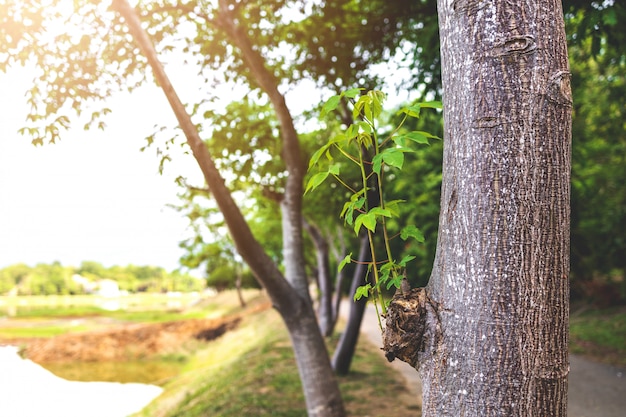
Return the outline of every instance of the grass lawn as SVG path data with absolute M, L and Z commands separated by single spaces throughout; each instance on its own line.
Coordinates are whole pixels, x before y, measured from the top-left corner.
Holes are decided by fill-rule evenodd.
M 280 318 L 274 310 L 267 310 L 260 313 L 247 317 L 239 328 L 228 333 L 205 348 L 196 352 L 186 366 L 185 372 L 165 385 L 165 392 L 137 416 L 166 417 L 220 416 L 224 417 L 259 416 L 293 417 L 306 415 L 302 390 L 289 338 Z M 361 342 L 353 364 L 354 371 L 349 376 L 338 378 L 349 415 L 358 416 L 386 416 L 405 417 L 419 415 L 419 407 L 409 405 L 408 394 L 400 375 L 388 366 L 377 348 Z M 331 347 L 336 344 L 336 339 L 330 342 Z
M 602 362 L 611 364 L 626 369 L 626 307 L 600 310 L 580 310 L 571 314 L 570 321 L 570 352 L 583 355 Z

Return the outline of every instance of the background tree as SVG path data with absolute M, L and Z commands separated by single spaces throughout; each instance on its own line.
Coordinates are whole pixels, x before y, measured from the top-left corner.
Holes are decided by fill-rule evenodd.
M 64 266 L 57 262 L 50 264 L 38 264 L 33 267 L 23 264 L 17 264 L 0 269 L 0 295 L 13 291 L 21 295 L 68 295 L 90 293 L 97 287 L 97 282 L 106 279 L 117 281 L 120 289 L 132 292 L 157 292 L 178 291 L 183 292 L 200 291 L 205 288 L 203 281 L 188 274 L 177 271 L 167 272 L 162 267 L 129 265 L 105 267 L 100 263 L 92 261 L 83 261 L 79 267 Z M 81 282 L 74 279 L 75 275 L 79 275 L 93 285 L 84 286 Z
M 11 291 L 15 291 L 26 279 L 31 268 L 24 264 L 16 264 L 7 267 L 0 270 L 0 294 L 6 294 Z
M 249 269 L 247 269 L 232 242 L 226 234 L 225 226 L 222 226 L 223 231 L 219 240 L 220 233 L 211 233 L 211 238 L 216 240 L 209 243 L 202 239 L 203 233 L 196 229 L 195 236 L 181 243 L 181 247 L 185 248 L 188 252 L 181 259 L 182 265 L 194 269 L 202 268 L 206 273 L 206 285 L 219 291 L 235 287 L 241 306 L 245 307 L 246 303 L 242 292 L 242 288 L 258 288 L 258 284 Z M 198 220 L 205 218 L 201 216 Z M 197 228 L 197 224 L 192 225 Z
M 571 113 L 571 95 L 562 8 L 559 1 L 515 3 L 500 1 L 488 3 L 438 1 L 441 41 L 444 108 L 444 158 L 441 209 L 436 258 L 428 286 L 394 296 L 386 318 L 385 347 L 389 360 L 399 356 L 419 370 L 424 386 L 423 416 L 491 415 L 524 416 L 565 416 L 567 404 L 568 334 L 569 216 Z
M 626 105 L 626 55 L 623 49 L 624 31 L 618 29 L 626 19 L 625 5 L 616 3 L 610 6 L 585 4 L 581 11 L 571 8 L 567 23 L 572 71 L 572 88 L 574 97 L 572 168 L 572 299 L 588 301 L 604 306 L 626 302 L 626 286 L 623 279 L 626 269 L 623 254 L 626 250 L 626 239 L 623 232 L 626 228 L 626 189 L 622 186 L 626 180 L 626 129 L 624 109 Z

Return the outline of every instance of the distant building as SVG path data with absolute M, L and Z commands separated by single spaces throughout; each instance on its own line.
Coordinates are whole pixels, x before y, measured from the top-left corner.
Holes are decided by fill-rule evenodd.
M 119 285 L 116 281 L 109 279 L 103 279 L 96 282 L 98 288 L 95 294 L 103 297 L 112 298 L 121 296 L 121 292 L 119 286 Z
M 76 284 L 80 285 L 85 293 L 90 294 L 94 293 L 97 289 L 97 284 L 87 278 L 82 276 L 78 274 L 73 274 L 72 279 Z

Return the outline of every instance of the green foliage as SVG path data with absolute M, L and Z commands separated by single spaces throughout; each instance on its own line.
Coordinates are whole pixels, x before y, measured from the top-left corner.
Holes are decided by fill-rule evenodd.
M 194 236 L 178 244 L 187 252 L 180 259 L 181 263 L 188 268 L 195 269 L 201 268 L 205 271 L 207 285 L 219 291 L 235 287 L 238 279 L 243 288 L 258 288 L 258 284 L 251 272 L 245 265 L 235 246 L 227 232 L 222 218 L 218 214 L 217 208 L 211 207 L 211 202 L 206 203 L 207 192 L 195 193 L 190 188 L 181 198 L 187 201 L 175 209 L 186 214 L 194 231 Z M 256 223 L 256 219 L 264 216 L 253 217 L 250 221 L 251 229 L 257 231 L 257 235 L 263 235 L 263 230 L 276 225 L 269 222 Z M 281 235 L 274 232 L 273 237 L 274 246 L 270 237 L 262 240 L 268 244 L 268 249 L 275 247 L 275 253 L 280 253 L 280 245 L 275 237 Z M 257 205 L 256 210 L 263 209 Z
M 222 265 L 206 271 L 208 275 L 206 281 L 208 286 L 217 290 L 218 291 L 222 291 L 227 289 L 234 288 L 237 277 L 241 278 L 241 286 L 244 288 L 257 288 L 260 286 L 248 268 L 242 271 L 243 265 Z
M 417 226 L 411 224 L 404 227 L 392 236 L 390 230 L 397 222 L 404 200 L 387 199 L 386 189 L 389 183 L 404 166 L 405 154 L 415 154 L 416 150 L 408 146 L 412 143 L 429 144 L 431 140 L 438 137 L 423 131 L 405 131 L 404 126 L 409 117 L 418 118 L 422 108 L 441 109 L 439 102 L 417 103 L 398 112 L 402 118 L 392 131 L 379 136 L 380 120 L 383 115 L 384 94 L 379 91 L 370 91 L 361 95 L 361 89 L 351 89 L 328 99 L 322 108 L 322 118 L 337 109 L 343 103 L 351 106 L 353 122 L 314 153 L 309 162 L 309 170 L 317 168 L 319 172 L 311 174 L 306 187 L 306 192 L 315 190 L 331 176 L 351 193 L 341 212 L 341 216 L 357 235 L 366 233 L 370 241 L 372 260 L 369 266 L 374 278 L 373 285 L 368 283 L 358 288 L 355 294 L 355 300 L 373 293 L 377 296 L 384 314 L 385 308 L 382 297 L 382 289 L 399 288 L 409 262 L 416 258 L 412 255 L 406 255 L 398 263 L 391 248 L 391 240 L 399 235 L 402 240 L 413 239 L 421 244 L 425 240 L 423 234 Z M 352 163 L 360 171 L 361 182 L 355 187 L 348 184 L 341 176 L 335 159 L 339 157 Z M 377 256 L 374 235 L 382 234 L 383 256 Z M 340 269 L 352 260 L 347 256 L 340 264 Z
M 572 184 L 571 199 L 572 211 L 571 234 L 572 296 L 576 298 L 595 296 L 589 293 L 587 281 L 593 280 L 604 281 L 615 295 L 614 300 L 624 302 L 626 298 L 626 257 L 626 240 L 624 233 L 626 225 L 626 112 L 626 56 L 623 51 L 623 44 L 615 46 L 610 34 L 602 35 L 603 31 L 611 29 L 610 25 L 601 25 L 593 36 L 573 39 L 569 48 L 573 96 L 572 163 Z M 586 33 L 590 17 L 577 14 L 568 19 L 567 29 L 570 35 Z M 594 17 L 614 12 L 624 13 L 623 5 L 614 5 L 594 12 Z M 596 51 L 594 43 L 599 36 L 602 48 Z
M 575 27 L 569 25 L 568 32 L 568 42 L 571 46 L 578 47 L 585 44 L 590 48 L 589 52 L 595 57 L 606 54 L 607 48 L 614 52 L 623 51 L 623 46 L 626 41 L 626 34 L 623 29 L 626 22 L 626 6 L 623 1 L 616 0 L 610 1 L 564 0 L 563 5 L 567 23 L 576 22 Z
M 182 292 L 199 291 L 204 288 L 204 282 L 190 275 L 175 271 L 169 273 L 160 267 L 127 265 L 126 267 L 114 266 L 107 268 L 96 262 L 88 261 L 82 263 L 80 267 L 62 266 L 58 261 L 51 264 L 38 264 L 32 267 L 22 264 L 17 264 L 0 269 L 0 295 L 13 291 L 20 295 L 66 295 L 83 294 L 95 291 L 98 281 L 108 279 L 116 281 L 121 289 L 131 292 L 157 292 L 178 291 Z M 75 275 L 80 275 L 89 285 L 84 285 L 76 279 Z

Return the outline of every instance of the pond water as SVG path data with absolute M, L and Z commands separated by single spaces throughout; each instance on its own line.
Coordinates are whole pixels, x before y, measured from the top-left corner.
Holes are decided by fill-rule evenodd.
M 18 355 L 18 347 L 8 346 L 0 346 L 0 417 L 125 417 L 142 409 L 162 392 L 162 388 L 154 385 L 136 383 L 90 382 L 69 381 L 61 378 L 39 365 Z
M 166 382 L 171 378 L 180 374 L 181 368 L 181 362 L 173 360 L 169 361 L 165 360 L 137 360 L 135 361 L 111 362 L 83 362 L 61 363 L 46 363 L 41 365 L 55 375 L 61 378 L 73 381 L 82 381 L 84 382 L 93 381 L 132 383 L 138 383 L 160 385 Z

